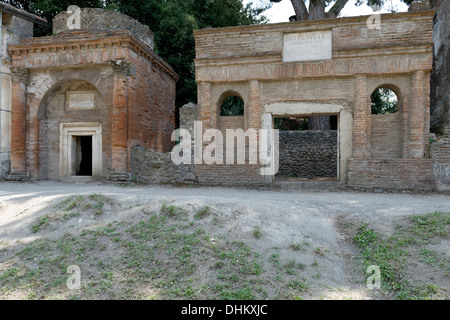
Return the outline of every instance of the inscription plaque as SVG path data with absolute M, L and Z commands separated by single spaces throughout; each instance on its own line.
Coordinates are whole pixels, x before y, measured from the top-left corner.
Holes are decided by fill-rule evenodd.
M 308 61 L 325 60 L 332 59 L 332 31 L 312 31 L 309 32 L 285 34 L 283 41 L 283 62 Z
M 68 95 L 68 104 L 69 108 L 91 109 L 95 107 L 95 102 L 94 104 L 95 97 L 95 93 L 85 92 L 70 92 Z

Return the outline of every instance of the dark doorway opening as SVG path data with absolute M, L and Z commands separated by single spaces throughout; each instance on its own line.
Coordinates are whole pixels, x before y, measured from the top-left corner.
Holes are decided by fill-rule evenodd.
M 77 165 L 76 176 L 92 176 L 92 136 L 80 136 L 76 138 L 77 144 Z

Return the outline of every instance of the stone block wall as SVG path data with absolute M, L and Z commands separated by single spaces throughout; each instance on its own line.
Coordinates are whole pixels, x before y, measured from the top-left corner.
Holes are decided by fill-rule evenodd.
M 439 143 L 435 143 L 431 145 L 431 155 L 433 160 L 434 168 L 434 174 L 436 182 L 436 188 L 442 191 L 446 190 L 450 190 L 450 144 L 441 142 Z
M 174 184 L 178 183 L 183 184 L 194 184 L 198 182 L 195 172 L 194 165 L 183 164 L 179 165 L 174 164 L 171 158 L 171 153 L 165 153 L 149 151 L 141 147 L 134 147 L 132 150 L 132 180 L 143 183 L 158 184 Z
M 337 177 L 337 131 L 280 131 L 279 171 L 277 175 L 279 177 L 319 178 L 333 177 Z
M 127 30 L 137 39 L 152 49 L 154 49 L 154 37 L 153 33 L 148 26 L 146 26 L 126 15 L 116 11 L 106 10 L 98 8 L 81 8 L 80 13 L 81 20 L 80 23 L 81 30 L 104 31 L 108 31 Z M 67 20 L 74 14 L 64 11 L 55 16 L 53 23 L 53 30 L 54 34 L 58 34 L 62 32 L 71 31 L 67 25 Z

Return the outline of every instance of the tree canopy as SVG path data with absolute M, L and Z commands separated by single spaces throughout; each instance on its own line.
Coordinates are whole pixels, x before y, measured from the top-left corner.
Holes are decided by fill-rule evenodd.
M 371 94 L 371 104 L 372 114 L 380 114 L 395 113 L 397 110 L 398 102 L 398 98 L 396 94 L 392 90 L 388 88 L 380 88 L 376 90 Z
M 297 21 L 306 20 L 311 20 L 327 18 L 337 18 L 339 14 L 343 9 L 348 2 L 355 2 L 357 6 L 364 4 L 364 3 L 376 9 L 379 9 L 386 3 L 391 0 L 309 0 L 309 6 L 306 5 L 307 1 L 305 0 L 290 0 L 293 6 L 295 13 L 296 19 Z M 407 4 L 411 4 L 414 0 L 400 0 Z M 281 2 L 283 0 L 270 0 L 270 2 L 277 3 Z M 329 7 L 328 11 L 325 10 Z

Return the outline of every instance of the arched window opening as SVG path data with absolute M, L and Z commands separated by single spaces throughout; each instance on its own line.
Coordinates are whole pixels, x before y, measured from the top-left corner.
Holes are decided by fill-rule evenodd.
M 372 93 L 371 98 L 371 104 L 372 114 L 386 114 L 393 113 L 397 112 L 398 104 L 398 98 L 396 94 L 392 90 L 388 88 L 383 87 L 377 89 Z
M 223 101 L 221 108 L 221 116 L 243 116 L 244 114 L 244 103 L 243 99 L 237 96 L 230 96 Z

